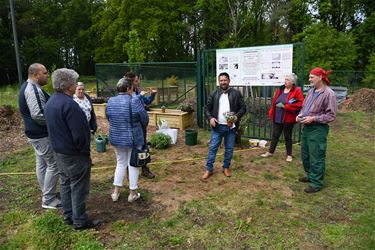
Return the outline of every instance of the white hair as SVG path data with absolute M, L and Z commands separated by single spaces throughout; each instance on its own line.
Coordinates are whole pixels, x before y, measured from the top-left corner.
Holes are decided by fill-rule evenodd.
M 64 91 L 70 87 L 71 85 L 75 84 L 79 76 L 77 72 L 71 69 L 63 68 L 55 70 L 52 74 L 52 84 L 53 88 L 57 91 Z
M 77 86 L 83 86 L 84 88 L 84 83 L 82 82 L 77 82 Z
M 288 78 L 295 84 L 296 84 L 298 79 L 297 75 L 294 73 L 290 73 L 292 74 L 288 74 L 284 77 L 287 78 Z

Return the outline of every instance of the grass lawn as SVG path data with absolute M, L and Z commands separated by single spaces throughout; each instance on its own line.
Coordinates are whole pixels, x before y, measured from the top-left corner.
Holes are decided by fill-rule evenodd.
M 150 166 L 157 176 L 154 180 L 140 180 L 142 200 L 130 205 L 125 200 L 127 193 L 125 189 L 121 195 L 118 203 L 112 203 L 109 196 L 114 167 L 114 154 L 111 148 L 104 154 L 93 153 L 95 167 L 109 167 L 110 169 L 94 170 L 92 176 L 92 187 L 89 199 L 88 213 L 105 221 L 98 231 L 75 232 L 69 227 L 64 225 L 59 211 L 45 211 L 40 208 L 40 196 L 35 175 L 0 175 L 0 249 L 205 249 L 375 249 L 375 167 L 375 127 L 373 114 L 357 113 L 339 114 L 337 120 L 330 128 L 326 168 L 325 189 L 315 194 L 304 194 L 304 185 L 296 180 L 303 175 L 299 154 L 299 145 L 294 145 L 294 160 L 290 165 L 285 162 L 285 149 L 281 144 L 272 158 L 264 159 L 259 156 L 263 150 L 249 150 L 235 153 L 233 161 L 233 176 L 227 179 L 219 171 L 221 157 L 218 158 L 215 175 L 205 183 L 199 179 L 204 169 L 204 160 L 197 159 L 187 162 L 155 164 Z M 153 161 L 158 162 L 178 159 L 207 157 L 208 132 L 199 131 L 199 145 L 187 148 L 182 141 L 166 150 L 153 150 Z M 0 173 L 10 172 L 33 171 L 34 159 L 33 152 L 29 147 L 16 152 L 11 152 L 0 156 Z

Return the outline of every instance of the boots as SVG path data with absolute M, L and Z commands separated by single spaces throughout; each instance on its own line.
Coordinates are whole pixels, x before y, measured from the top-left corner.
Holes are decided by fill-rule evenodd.
M 156 177 L 155 176 L 150 170 L 148 166 L 144 166 L 143 168 L 142 166 L 142 171 L 141 176 L 142 176 L 148 179 L 152 179 Z

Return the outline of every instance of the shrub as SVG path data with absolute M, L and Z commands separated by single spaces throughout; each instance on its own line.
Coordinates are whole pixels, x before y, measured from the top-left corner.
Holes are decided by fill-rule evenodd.
M 151 135 L 150 139 L 150 143 L 151 147 L 153 147 L 157 149 L 164 149 L 168 147 L 171 142 L 172 141 L 170 136 L 162 133 L 155 133 Z
M 184 112 L 194 112 L 194 108 L 195 104 L 194 100 L 188 99 L 185 100 L 179 104 L 178 109 L 179 109 Z

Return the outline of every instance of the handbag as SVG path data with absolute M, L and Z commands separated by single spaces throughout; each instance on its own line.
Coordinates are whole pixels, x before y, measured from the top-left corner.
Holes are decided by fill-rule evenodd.
M 134 129 L 133 119 L 132 115 L 132 111 L 131 104 L 132 98 L 131 96 L 129 103 L 129 113 L 131 126 L 132 134 L 132 149 L 130 161 L 130 165 L 134 167 L 143 167 L 147 165 L 147 163 L 151 162 L 151 158 L 149 150 L 147 146 L 148 145 L 143 146 L 142 149 L 138 149 L 135 144 Z

